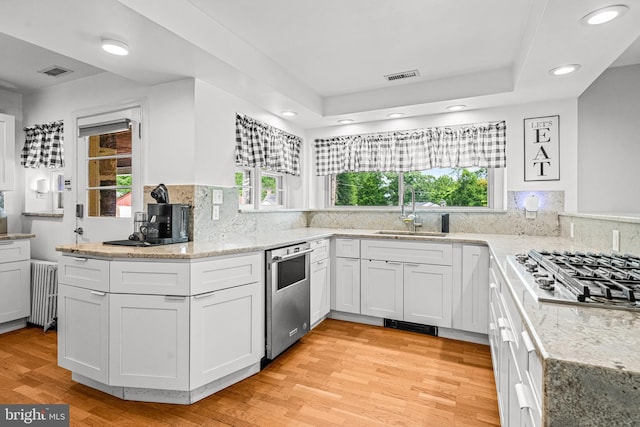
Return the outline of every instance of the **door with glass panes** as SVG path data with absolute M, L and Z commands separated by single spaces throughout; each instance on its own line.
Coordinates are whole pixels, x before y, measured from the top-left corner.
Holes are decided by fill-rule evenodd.
M 133 213 L 142 210 L 142 185 L 140 181 L 140 108 L 134 108 L 121 111 L 78 119 L 77 158 L 76 213 L 76 226 L 74 230 L 77 243 L 127 239 L 133 233 Z

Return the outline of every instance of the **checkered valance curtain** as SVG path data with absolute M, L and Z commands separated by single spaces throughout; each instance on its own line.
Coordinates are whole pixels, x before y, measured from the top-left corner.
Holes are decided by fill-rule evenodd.
M 300 155 L 302 139 L 272 126 L 241 114 L 236 114 L 236 147 L 235 151 L 236 165 L 248 167 L 260 167 L 272 171 L 280 172 L 292 175 L 300 175 Z
M 39 124 L 23 128 L 25 135 L 25 143 L 21 153 L 21 165 L 27 168 L 36 168 L 40 167 L 55 168 L 60 168 L 64 167 L 63 137 L 64 131 L 63 121 L 58 121 L 45 124 Z
M 315 140 L 316 160 L 316 172 L 317 176 L 349 172 L 365 172 L 369 171 L 390 172 L 402 172 L 426 170 L 434 168 L 475 167 L 497 168 L 506 167 L 506 121 L 501 122 L 460 126 L 455 128 L 431 128 L 419 130 L 374 134 L 344 136 Z

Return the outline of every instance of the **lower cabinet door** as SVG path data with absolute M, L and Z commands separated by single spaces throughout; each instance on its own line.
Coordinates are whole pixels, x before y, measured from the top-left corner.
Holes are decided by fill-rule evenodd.
M 345 258 L 337 257 L 335 264 L 336 268 L 335 275 L 335 292 L 333 292 L 332 300 L 335 300 L 335 304 L 332 308 L 338 311 L 360 314 L 361 285 L 360 272 L 360 259 L 352 258 Z
M 264 337 L 264 287 L 260 282 L 191 297 L 191 380 L 191 389 L 196 388 L 256 363 L 260 361 L 264 355 L 265 344 Z
M 403 320 L 403 264 L 400 262 L 396 262 L 376 260 L 361 260 L 361 314 L 398 320 Z
M 59 284 L 58 291 L 58 318 L 57 322 L 58 338 L 58 365 L 84 376 L 105 384 L 109 383 L 109 293 Z
M 312 327 L 330 311 L 330 306 L 329 259 L 324 259 L 311 263 L 310 286 L 310 321 Z
M 180 297 L 145 295 L 110 294 L 110 358 L 110 375 L 110 385 L 185 391 L 189 389 L 189 297 Z
M 8 322 L 18 319 L 29 317 L 30 313 L 30 260 L 25 260 L 6 263 L 0 263 L 0 323 Z
M 421 264 L 414 264 L 404 263 L 404 321 L 451 328 L 452 324 L 452 301 L 453 295 L 452 266 Z

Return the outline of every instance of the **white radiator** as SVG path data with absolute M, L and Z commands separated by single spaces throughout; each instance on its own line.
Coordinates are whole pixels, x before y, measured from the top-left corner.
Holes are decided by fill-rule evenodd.
M 31 259 L 31 314 L 27 322 L 37 325 L 43 326 L 45 332 L 55 324 L 57 316 L 57 273 L 58 267 L 57 263 L 53 262 Z

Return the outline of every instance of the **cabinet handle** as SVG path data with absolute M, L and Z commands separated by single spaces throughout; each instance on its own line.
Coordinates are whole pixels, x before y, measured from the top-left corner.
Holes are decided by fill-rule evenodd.
M 506 343 L 515 343 L 515 339 L 513 335 L 510 330 L 506 329 L 502 329 L 504 330 L 501 330 L 501 337 L 503 342 Z
M 321 260 L 317 261 L 317 264 L 320 265 L 325 263 L 326 261 L 326 259 Z
M 165 300 L 183 300 L 187 297 L 185 296 L 165 296 Z
M 406 266 L 413 267 L 419 267 L 420 264 L 410 263 L 405 263 Z
M 402 265 L 402 263 L 401 262 L 385 261 L 387 263 L 391 265 Z
M 101 292 L 92 290 L 89 292 L 94 295 L 101 296 L 105 296 L 106 294 L 105 292 Z
M 10 240 L 6 240 L 8 241 L 0 241 L 0 245 L 12 245 L 14 242 Z
M 530 337 L 526 331 L 523 331 L 521 334 L 527 353 L 530 353 L 535 351 L 535 347 Z
M 193 298 L 198 299 L 206 298 L 212 296 L 217 292 L 215 291 L 214 291 L 206 293 L 197 295 Z
M 88 261 L 88 258 L 80 257 L 72 257 L 73 260 L 81 262 L 85 262 Z
M 501 317 L 497 319 L 498 327 L 501 329 L 510 329 L 509 326 L 507 319 Z
M 527 386 L 522 383 L 518 383 L 514 385 L 515 390 L 517 399 L 520 409 L 528 408 L 532 408 L 531 400 L 529 391 Z

